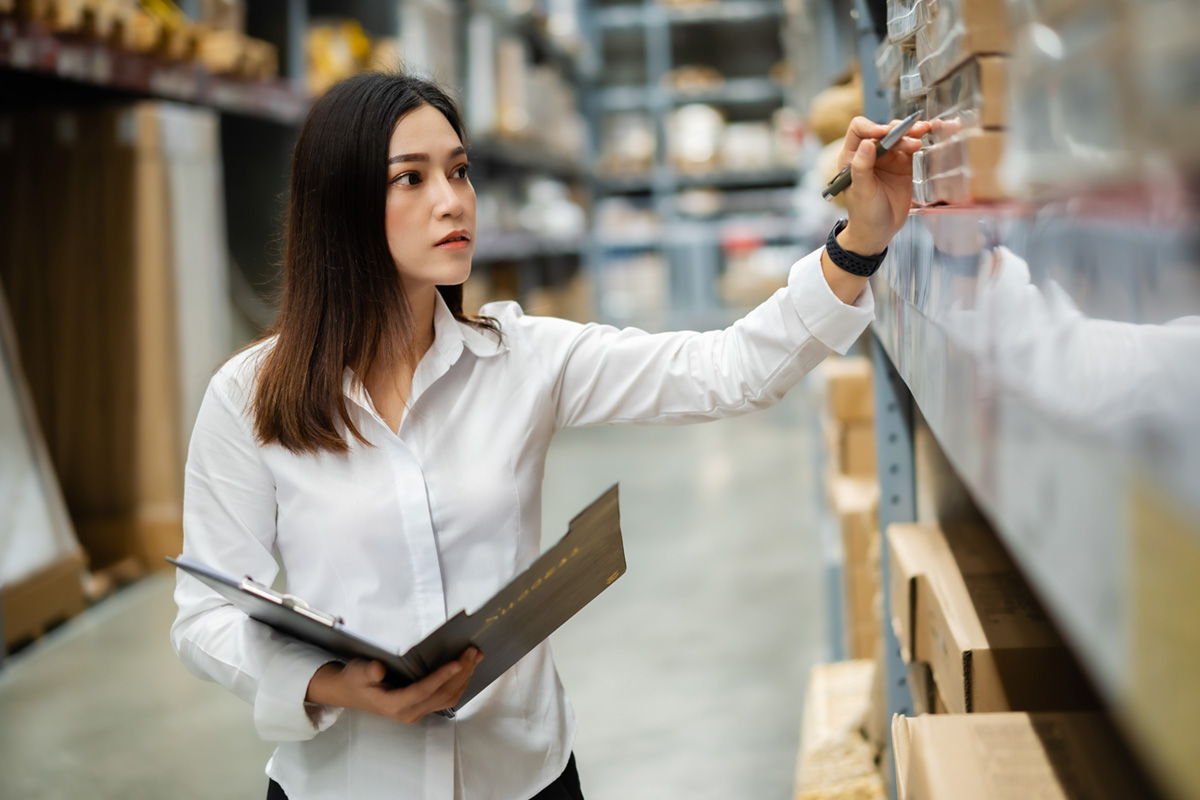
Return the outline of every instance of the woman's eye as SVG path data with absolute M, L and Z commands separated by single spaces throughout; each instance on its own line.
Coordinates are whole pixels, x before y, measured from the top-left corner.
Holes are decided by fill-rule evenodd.
M 455 169 L 453 176 L 457 178 L 464 179 L 468 177 L 469 169 L 469 164 L 464 164 Z
M 393 183 L 406 186 L 412 186 L 420 183 L 420 177 L 418 173 L 414 172 L 407 172 L 399 175 L 393 180 Z

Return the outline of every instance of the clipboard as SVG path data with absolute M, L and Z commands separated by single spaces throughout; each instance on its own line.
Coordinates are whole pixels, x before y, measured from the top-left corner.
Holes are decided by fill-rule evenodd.
M 402 655 L 347 629 L 340 617 L 318 610 L 293 595 L 276 592 L 248 576 L 239 581 L 183 556 L 165 560 L 205 583 L 252 618 L 294 638 L 322 648 L 341 661 L 359 658 L 380 661 L 386 668 L 385 682 L 399 689 L 420 680 L 474 646 L 485 654 L 456 706 L 438 713 L 449 718 L 624 574 L 626 567 L 619 518 L 618 485 L 613 486 L 570 521 L 568 533 L 474 612 L 460 611 Z

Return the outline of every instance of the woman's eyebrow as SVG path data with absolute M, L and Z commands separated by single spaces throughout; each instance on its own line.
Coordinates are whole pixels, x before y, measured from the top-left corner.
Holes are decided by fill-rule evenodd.
M 428 154 L 420 153 L 415 153 L 411 154 L 403 154 L 390 157 L 388 160 L 388 165 L 405 162 L 429 162 L 430 158 Z M 466 152 L 464 147 L 460 146 L 449 153 L 448 158 L 454 158 Z

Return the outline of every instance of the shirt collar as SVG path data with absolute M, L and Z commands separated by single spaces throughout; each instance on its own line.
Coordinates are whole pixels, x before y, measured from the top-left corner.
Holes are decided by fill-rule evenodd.
M 434 322 L 435 337 L 432 349 L 449 365 L 456 363 L 461 356 L 464 347 L 480 358 L 492 357 L 508 350 L 497 333 L 486 331 L 456 319 L 439 291 L 435 299 Z M 374 407 L 359 377 L 347 366 L 343 375 L 343 392 L 349 399 L 368 408 Z
M 435 345 L 450 364 L 456 362 L 464 346 L 476 356 L 482 358 L 492 357 L 508 350 L 501 340 L 498 332 L 486 331 L 456 319 L 453 315 L 440 292 L 438 291 L 434 313 L 435 333 Z

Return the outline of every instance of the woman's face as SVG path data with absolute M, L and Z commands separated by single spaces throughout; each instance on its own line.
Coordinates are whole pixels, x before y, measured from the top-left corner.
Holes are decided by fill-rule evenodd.
M 388 182 L 385 223 L 389 249 L 399 271 L 405 291 L 410 295 L 440 285 L 462 284 L 469 275 L 474 247 L 476 196 L 467 174 L 468 160 L 459 137 L 443 113 L 428 105 L 423 105 L 401 118 L 392 134 L 389 147 Z

